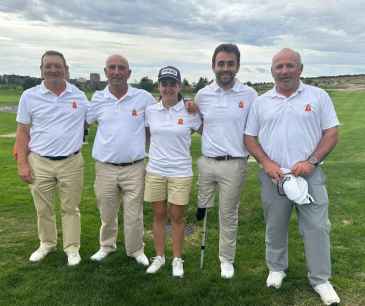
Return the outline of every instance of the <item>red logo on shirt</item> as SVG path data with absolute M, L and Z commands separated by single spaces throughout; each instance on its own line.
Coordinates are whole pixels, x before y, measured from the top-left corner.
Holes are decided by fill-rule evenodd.
M 179 118 L 177 122 L 179 125 L 183 125 L 184 123 L 183 118 Z
M 137 116 L 138 114 L 136 110 L 134 108 L 132 111 L 132 116 Z
M 78 106 L 76 101 L 74 101 L 76 100 L 72 101 L 72 107 L 73 109 L 77 109 Z
M 243 100 L 239 102 L 239 108 L 244 108 L 245 104 Z
M 312 110 L 311 105 L 310 104 L 306 104 L 305 108 L 305 112 L 311 112 Z

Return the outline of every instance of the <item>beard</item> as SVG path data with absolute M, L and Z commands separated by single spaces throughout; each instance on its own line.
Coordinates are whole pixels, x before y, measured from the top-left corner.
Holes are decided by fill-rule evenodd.
M 230 85 L 234 83 L 235 77 L 235 73 L 229 72 L 221 72 L 216 74 L 216 80 L 219 85 L 224 86 Z

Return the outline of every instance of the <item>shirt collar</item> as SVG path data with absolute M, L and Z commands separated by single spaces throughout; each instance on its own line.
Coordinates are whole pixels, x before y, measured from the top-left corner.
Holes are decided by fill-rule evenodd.
M 121 99 L 119 99 L 112 94 L 109 88 L 109 85 L 107 85 L 104 90 L 104 98 L 108 98 L 112 99 L 116 101 L 124 100 L 126 97 L 130 97 L 134 96 L 135 92 L 135 88 L 132 87 L 128 85 L 127 92 Z
M 44 80 L 43 80 L 40 85 L 40 88 L 41 94 L 45 94 L 49 93 L 53 94 L 53 92 L 45 86 Z M 71 84 L 66 81 L 66 87 L 64 91 L 63 90 L 63 94 L 64 92 L 68 92 L 68 93 L 72 92 Z M 62 96 L 62 93 L 61 94 Z
M 276 86 L 274 86 L 272 90 L 270 92 L 270 96 L 273 98 L 277 97 L 278 98 L 289 98 L 295 96 L 300 93 L 304 90 L 304 85 L 302 81 L 300 81 L 297 89 L 290 97 L 286 97 L 281 94 L 277 92 Z
M 171 109 L 175 111 L 175 112 L 179 112 L 180 111 L 184 108 L 185 108 L 184 100 L 182 98 L 178 103 L 171 107 L 169 108 Z M 166 110 L 166 109 L 163 105 L 161 100 L 158 102 L 157 109 L 160 111 Z
M 235 82 L 232 88 L 231 88 L 227 90 L 226 91 L 229 91 L 237 92 L 241 91 L 243 85 L 242 84 L 239 80 L 235 78 Z M 218 85 L 216 81 L 214 81 L 211 85 L 211 89 L 216 92 L 223 91 L 225 91 L 224 89 L 223 89 Z

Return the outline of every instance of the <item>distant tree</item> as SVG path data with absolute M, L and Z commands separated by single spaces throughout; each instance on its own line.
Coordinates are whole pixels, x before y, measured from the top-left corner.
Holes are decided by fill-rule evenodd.
M 31 88 L 41 83 L 41 79 L 37 78 L 29 77 L 27 77 L 24 82 L 22 86 L 24 91 L 25 90 Z
M 202 88 L 206 86 L 209 82 L 207 78 L 205 77 L 200 77 L 198 81 L 193 87 L 193 91 L 196 92 L 200 90 Z
M 183 87 L 191 87 L 190 84 L 188 80 L 184 78 L 182 84 Z
M 156 92 L 158 89 L 158 83 L 159 85 L 158 81 L 157 81 L 153 83 L 153 87 Z
M 149 92 L 152 92 L 154 88 L 154 84 L 153 81 L 146 76 L 144 77 L 140 80 L 139 86 L 140 88 L 145 90 Z

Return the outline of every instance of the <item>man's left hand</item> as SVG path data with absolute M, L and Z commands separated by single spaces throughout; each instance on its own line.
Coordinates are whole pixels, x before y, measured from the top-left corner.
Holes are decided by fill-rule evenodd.
M 199 109 L 197 105 L 191 100 L 186 100 L 185 103 L 185 107 L 189 114 L 194 114 L 200 111 L 199 110 Z
M 314 171 L 315 167 L 314 165 L 309 162 L 310 161 L 304 160 L 306 161 L 301 161 L 296 163 L 291 169 L 291 171 L 294 176 L 305 176 L 309 175 Z

